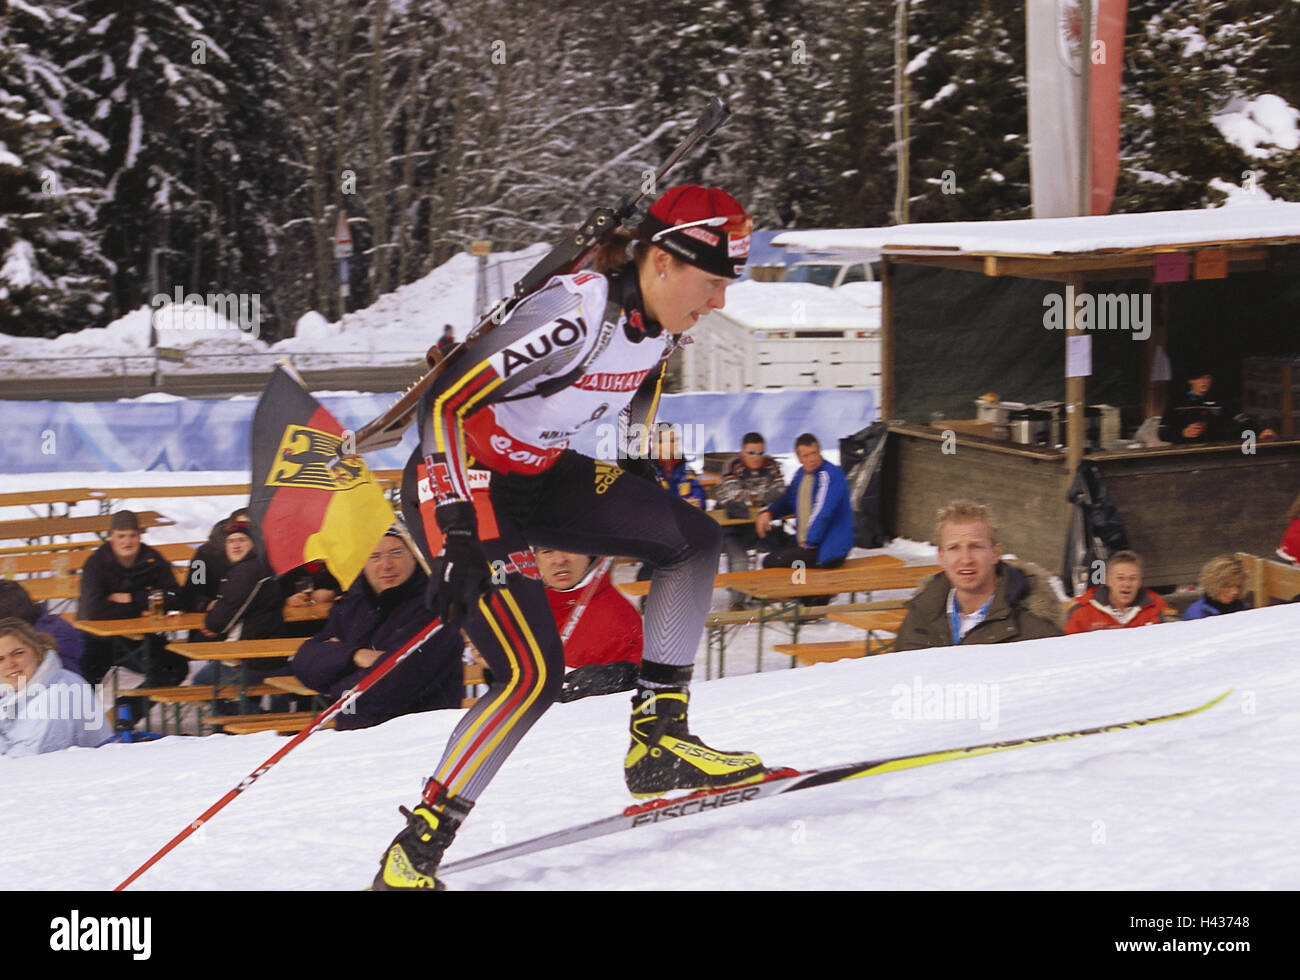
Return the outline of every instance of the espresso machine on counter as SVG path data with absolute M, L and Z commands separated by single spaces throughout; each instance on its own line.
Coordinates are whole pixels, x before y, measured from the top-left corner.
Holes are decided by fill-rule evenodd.
M 1065 403 L 1049 401 L 1030 404 L 992 400 L 987 396 L 976 400 L 977 419 L 993 423 L 993 438 L 1009 441 L 1016 444 L 1052 448 L 1065 446 L 1067 416 Z M 1114 406 L 1086 406 L 1084 432 L 1086 450 L 1097 451 L 1105 444 L 1119 441 L 1119 411 Z

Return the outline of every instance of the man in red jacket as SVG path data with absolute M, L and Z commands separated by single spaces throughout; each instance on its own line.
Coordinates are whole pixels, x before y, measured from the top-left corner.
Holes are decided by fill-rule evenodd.
M 1118 551 L 1108 560 L 1106 584 L 1092 587 L 1077 599 L 1065 624 L 1065 634 L 1071 634 L 1096 630 L 1141 626 L 1161 622 L 1168 607 L 1166 603 L 1152 591 L 1142 587 L 1142 561 L 1134 551 Z
M 611 583 L 608 570 L 600 570 L 598 561 L 592 556 L 536 547 L 534 552 L 548 601 L 563 643 L 565 665 L 572 669 L 565 677 L 559 700 L 569 701 L 588 696 L 630 690 L 635 685 L 642 656 L 643 634 L 641 617 L 632 605 Z

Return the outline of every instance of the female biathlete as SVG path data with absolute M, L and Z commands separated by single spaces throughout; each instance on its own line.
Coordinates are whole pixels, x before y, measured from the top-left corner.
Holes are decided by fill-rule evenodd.
M 649 464 L 619 452 L 619 467 L 565 448 L 584 427 L 623 422 L 651 427 L 665 360 L 701 315 L 723 306 L 726 287 L 744 270 L 752 222 L 740 205 L 723 190 L 687 184 L 657 198 L 634 235 L 623 234 L 597 253 L 594 271 L 554 277 L 473 345 L 430 388 L 421 407 L 421 445 L 408 466 L 420 494 L 403 494 L 409 524 L 423 527 L 432 564 L 431 603 L 449 627 L 462 627 L 490 666 L 493 684 L 459 723 L 408 822 L 386 850 L 373 889 L 438 889 L 437 868 L 460 823 L 521 737 L 556 699 L 564 675 L 563 649 L 529 546 L 536 545 L 586 554 L 631 556 L 656 567 L 646 606 L 644 657 L 633 702 L 625 776 L 630 792 L 641 798 L 673 790 L 728 786 L 760 779 L 767 771 L 754 753 L 714 750 L 690 733 L 687 722 L 688 684 L 712 594 L 721 541 L 719 525 L 699 509 L 650 481 L 629 474 Z

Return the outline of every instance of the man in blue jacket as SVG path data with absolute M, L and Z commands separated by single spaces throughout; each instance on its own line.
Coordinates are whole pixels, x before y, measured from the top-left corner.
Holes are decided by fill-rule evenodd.
M 796 516 L 796 543 L 789 547 L 773 549 L 764 559 L 763 568 L 792 567 L 795 561 L 802 561 L 805 567 L 832 568 L 840 566 L 853 544 L 853 516 L 845 474 L 841 468 L 822 459 L 818 438 L 810 433 L 804 433 L 796 438 L 795 450 L 800 466 L 783 494 L 758 515 L 755 527 L 759 537 L 766 537 L 773 520 L 792 515 Z

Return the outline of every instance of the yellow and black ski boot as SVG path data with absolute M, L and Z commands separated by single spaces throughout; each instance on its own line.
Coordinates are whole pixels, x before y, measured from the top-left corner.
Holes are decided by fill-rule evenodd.
M 435 875 L 444 853 L 473 804 L 458 797 L 449 797 L 444 786 L 431 779 L 426 785 L 423 796 L 424 800 L 411 811 L 403 807 L 399 808 L 407 820 L 407 827 L 393 839 L 381 861 L 381 867 L 371 884 L 372 891 L 445 890 L 445 886 Z
M 753 752 L 728 752 L 712 749 L 688 731 L 687 719 L 691 666 L 679 667 L 643 662 L 641 679 L 632 702 L 631 743 L 625 762 L 625 778 L 629 791 L 637 798 L 654 797 L 670 791 L 721 788 L 759 781 L 768 771 Z M 661 687 L 647 687 L 645 681 L 674 685 Z

